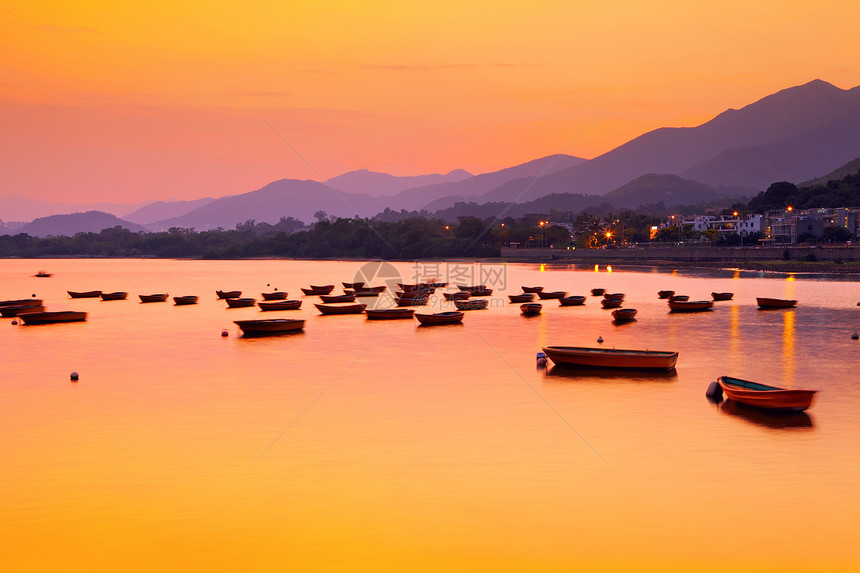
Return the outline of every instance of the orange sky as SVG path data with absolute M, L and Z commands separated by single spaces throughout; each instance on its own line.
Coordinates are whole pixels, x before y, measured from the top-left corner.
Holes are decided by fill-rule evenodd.
M 188 199 L 246 192 L 281 178 L 318 179 L 361 168 L 403 175 L 465 169 L 479 174 L 557 152 L 592 158 L 646 131 L 663 126 L 698 125 L 729 107 L 740 107 L 776 91 L 819 78 L 846 89 L 860 84 L 860 36 L 852 32 L 860 17 L 860 3 L 849 1 L 602 2 L 308 2 L 292 1 L 218 2 L 23 2 L 0 5 L 0 194 L 22 194 L 47 200 L 128 202 L 149 199 Z M 303 155 L 306 165 L 281 138 Z

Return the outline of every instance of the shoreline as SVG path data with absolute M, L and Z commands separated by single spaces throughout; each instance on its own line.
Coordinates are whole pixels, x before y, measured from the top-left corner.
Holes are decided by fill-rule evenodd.
M 587 259 L 546 260 L 537 257 L 532 259 L 520 259 L 514 260 L 498 259 L 507 262 L 521 262 L 555 264 L 567 264 L 611 266 L 620 268 L 641 267 L 675 268 L 682 269 L 715 269 L 769 272 L 788 274 L 823 274 L 860 275 L 860 263 L 838 263 L 822 261 L 816 262 L 772 260 L 764 261 L 685 261 L 658 259 L 630 261 L 609 258 L 601 259 Z

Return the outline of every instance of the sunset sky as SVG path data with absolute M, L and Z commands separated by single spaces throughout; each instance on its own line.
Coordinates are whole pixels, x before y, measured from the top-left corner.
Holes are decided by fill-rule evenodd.
M 20 194 L 52 201 L 75 202 L 197 198 L 247 192 L 280 178 L 325 179 L 360 167 L 404 176 L 463 168 L 473 173 L 492 171 L 556 152 L 592 158 L 658 126 L 696 126 L 729 107 L 741 107 L 776 91 L 819 78 L 846 89 L 860 84 L 860 2 L 847 1 L 600 2 L 561 1 L 503 2 L 329 2 L 287 1 L 63 2 L 5 2 L 0 8 L 0 144 L 1 194 Z

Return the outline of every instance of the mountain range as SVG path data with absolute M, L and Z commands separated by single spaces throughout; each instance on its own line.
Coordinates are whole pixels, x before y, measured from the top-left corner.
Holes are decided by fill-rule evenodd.
M 592 160 L 556 154 L 490 173 L 472 175 L 462 170 L 415 177 L 402 177 L 362 170 L 347 173 L 323 182 L 283 179 L 254 191 L 225 197 L 122 206 L 127 220 L 157 231 L 175 226 L 198 229 L 229 228 L 250 219 L 272 223 L 289 216 L 309 222 L 320 212 L 341 217 L 372 216 L 386 209 L 433 212 L 450 208 L 458 202 L 512 204 L 525 204 L 547 196 L 555 198 L 601 196 L 590 200 L 578 199 L 574 202 L 605 201 L 620 209 L 661 202 L 669 206 L 752 196 L 776 181 L 804 182 L 821 176 L 860 156 L 860 87 L 844 90 L 818 79 L 806 84 L 782 90 L 737 110 L 731 108 L 698 127 L 662 128 L 644 134 Z M 0 218 L 8 220 L 15 198 L 0 197 Z

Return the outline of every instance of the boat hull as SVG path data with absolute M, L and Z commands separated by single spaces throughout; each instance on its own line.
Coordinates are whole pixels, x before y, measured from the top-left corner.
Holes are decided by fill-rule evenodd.
M 421 325 L 431 326 L 434 325 L 440 325 L 457 324 L 461 323 L 464 315 L 464 312 L 455 311 L 447 312 L 432 314 L 422 314 L 416 313 L 415 317 Z
M 760 309 L 772 309 L 791 308 L 797 306 L 797 300 L 778 299 L 757 297 L 757 303 Z
M 263 300 L 270 301 L 285 300 L 288 295 L 288 291 L 277 291 L 273 292 L 267 292 L 261 293 Z
M 675 291 L 669 290 L 660 290 L 662 291 L 658 291 L 658 298 L 663 299 L 665 299 L 670 297 L 674 295 Z
M 549 292 L 541 291 L 537 293 L 540 300 L 545 300 L 562 299 L 568 294 L 563 291 L 557 291 Z
M 543 348 L 543 352 L 557 365 L 577 366 L 593 368 L 655 370 L 667 371 L 674 368 L 678 357 L 678 352 L 639 350 L 607 349 L 598 348 L 550 346 Z
M 346 303 L 355 301 L 355 295 L 321 295 L 320 297 L 323 303 L 329 304 L 332 303 Z
M 165 302 L 169 295 L 166 293 L 160 293 L 162 294 L 143 295 L 139 295 L 140 301 L 143 303 L 161 302 Z
M 737 402 L 751 406 L 770 410 L 791 411 L 804 411 L 810 407 L 817 391 L 801 389 L 785 389 L 733 378 L 726 376 L 722 376 L 716 380 L 728 398 Z
M 520 306 L 522 314 L 526 316 L 535 316 L 541 314 L 542 309 L 542 305 L 539 303 L 527 303 Z
M 638 312 L 634 309 L 617 309 L 612 312 L 613 319 L 617 322 L 627 322 L 635 320 L 636 313 Z
M 128 297 L 126 292 L 120 292 L 106 293 L 102 292 L 100 296 L 102 301 L 107 301 L 124 300 Z
M 713 301 L 677 301 L 669 300 L 668 305 L 671 312 L 694 312 L 711 310 L 713 306 Z
M 60 311 L 58 312 L 35 312 L 19 314 L 18 318 L 26 325 L 35 325 L 57 323 L 73 322 L 86 321 L 87 312 L 67 311 Z
M 229 308 L 235 308 L 250 307 L 256 305 L 256 300 L 252 298 L 229 298 L 225 300 Z
M 41 305 L 33 305 L 29 306 L 14 306 L 0 307 L 0 316 L 7 318 L 10 317 L 15 317 L 25 313 L 40 312 L 44 312 L 45 307 Z
M 368 320 L 381 320 L 404 319 L 412 319 L 415 310 L 406 308 L 397 308 L 393 309 L 364 309 Z
M 586 297 L 582 296 L 575 296 L 569 296 L 559 299 L 560 306 L 577 306 L 585 304 Z
M 540 286 L 530 287 L 522 286 L 522 292 L 525 293 L 531 293 L 533 294 L 538 293 L 542 291 L 544 287 Z
M 250 320 L 234 321 L 242 331 L 244 336 L 258 336 L 278 334 L 303 330 L 305 320 L 301 319 L 265 319 L 261 320 Z
M 82 292 L 72 291 L 67 291 L 68 295 L 72 298 L 99 298 L 103 292 L 99 290 L 94 291 L 86 291 Z
M 525 294 L 513 295 L 509 295 L 509 299 L 511 303 L 526 303 L 530 302 L 534 300 L 534 293 L 523 293 Z
M 365 310 L 366 305 L 360 303 L 339 305 L 340 304 L 335 304 L 315 303 L 315 307 L 324 315 L 360 314 Z
M 237 290 L 235 291 L 226 291 L 216 290 L 216 295 L 218 299 L 224 299 L 237 298 L 241 297 L 242 291 Z
M 183 305 L 190 305 L 197 304 L 198 298 L 197 296 L 178 296 L 173 298 L 174 302 L 176 306 Z
M 454 304 L 457 309 L 461 311 L 466 310 L 483 310 L 488 308 L 489 301 L 485 299 L 481 300 L 473 300 L 455 300 Z
M 303 301 L 299 300 L 281 300 L 279 301 L 261 301 L 257 303 L 261 310 L 262 311 L 299 310 Z
M 733 299 L 733 293 L 727 292 L 722 293 L 712 292 L 712 299 L 715 301 L 725 301 Z

